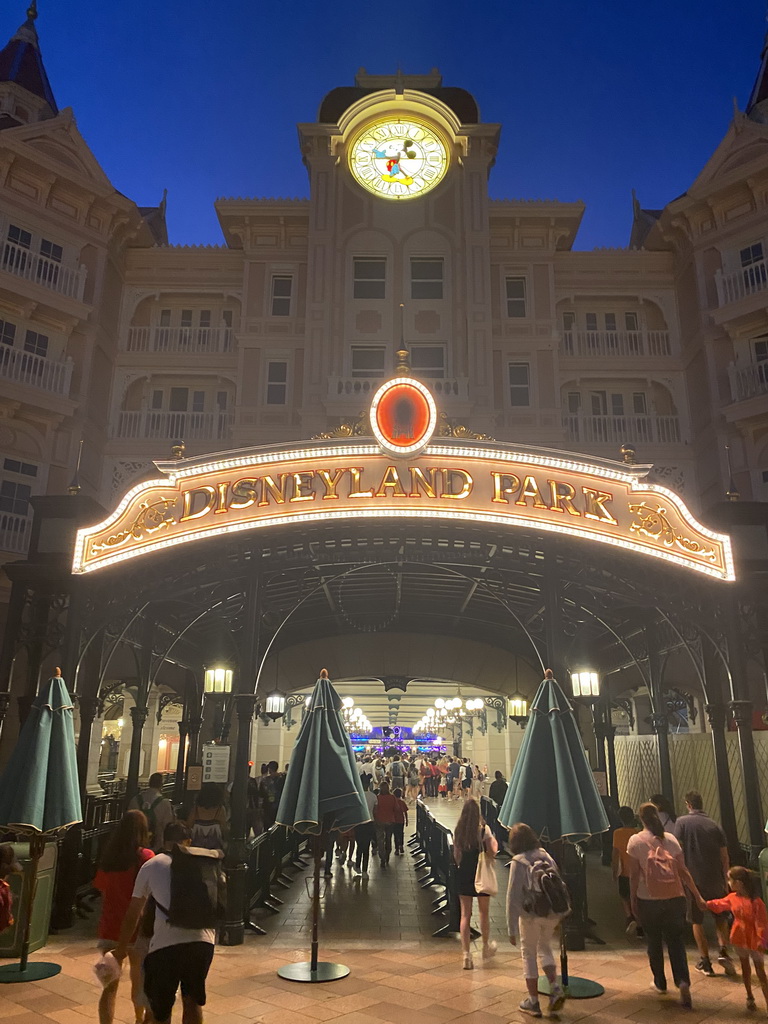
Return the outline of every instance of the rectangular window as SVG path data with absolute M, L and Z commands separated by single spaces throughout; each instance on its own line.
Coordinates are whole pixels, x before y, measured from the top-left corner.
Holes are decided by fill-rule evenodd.
M 288 366 L 287 361 L 269 361 L 267 365 L 267 381 L 266 404 L 271 405 L 285 405 L 287 401 L 287 372 Z
M 740 262 L 742 267 L 748 267 L 763 260 L 763 246 L 762 242 L 758 242 L 743 248 L 739 252 Z
M 575 328 L 576 316 L 574 312 L 570 311 L 565 311 L 562 315 L 563 330 L 567 332 L 572 332 Z
M 603 416 L 607 414 L 607 397 L 605 391 L 595 391 L 590 392 L 590 396 L 592 415 L 597 416 Z
M 180 317 L 180 326 L 183 328 L 191 327 L 193 320 L 193 311 L 190 309 L 182 309 Z
M 271 316 L 290 316 L 291 310 L 291 302 L 293 278 L 288 275 L 273 275 L 271 289 Z
M 31 330 L 27 330 L 24 343 L 24 351 L 43 357 L 47 356 L 49 343 L 49 337 Z
M 200 310 L 199 315 L 199 326 L 202 328 L 211 328 L 211 310 Z
M 188 388 L 174 387 L 170 387 L 169 411 L 176 412 L 186 412 L 188 404 L 189 396 Z
M 647 397 L 645 393 L 633 393 L 633 410 L 636 415 L 647 415 Z
M 585 328 L 587 332 L 596 332 L 598 329 L 598 318 L 596 313 L 590 312 L 585 313 Z
M 60 246 L 46 239 L 42 239 L 40 243 L 40 255 L 54 262 L 61 263 L 63 255 L 63 248 Z
M 4 470 L 10 472 L 33 477 L 37 477 L 38 467 L 34 465 L 12 459 L 6 458 L 4 461 Z
M 567 396 L 568 413 L 575 415 L 579 413 L 581 409 L 581 394 L 577 392 L 569 392 Z
M 192 407 L 191 411 L 197 413 L 201 413 L 205 411 L 205 391 L 194 390 L 192 394 Z
M 366 378 L 383 376 L 385 368 L 386 351 L 384 347 L 362 346 L 352 346 L 351 353 L 351 368 L 353 377 Z
M 32 237 L 30 232 L 24 230 L 14 225 L 10 225 L 8 230 L 7 241 L 21 248 L 29 249 L 31 246 Z
M 604 316 L 605 328 L 606 332 L 615 332 L 617 329 L 616 313 L 605 313 Z
M 508 367 L 510 394 L 510 404 L 514 407 L 525 407 L 530 405 L 530 375 L 529 364 L 525 363 L 510 363 Z
M 0 343 L 12 346 L 14 345 L 16 332 L 16 325 L 7 321 L 0 320 Z
M 151 405 L 152 410 L 162 410 L 163 406 L 163 400 L 164 396 L 162 390 L 155 390 L 152 392 Z
M 222 310 L 222 322 L 224 326 L 228 328 L 232 328 L 233 324 L 233 310 Z
M 624 396 L 621 394 L 615 394 L 611 394 L 611 415 L 617 417 L 622 417 L 624 414 Z
M 226 411 L 228 404 L 228 395 L 226 391 L 219 391 L 216 395 L 216 401 L 217 409 L 221 412 Z
M 758 339 L 753 342 L 755 359 L 756 362 L 761 362 L 768 361 L 768 339 Z
M 161 309 L 159 317 L 159 325 L 163 327 L 169 327 L 171 324 L 171 309 Z
M 386 291 L 386 259 L 381 257 L 354 257 L 353 262 L 353 297 L 357 299 L 384 299 Z
M 624 320 L 625 330 L 629 332 L 637 332 L 639 329 L 638 315 L 634 312 L 626 312 L 624 315 Z
M 7 480 L 3 480 L 0 484 L 0 512 L 10 513 L 23 516 L 27 514 L 31 495 L 31 486 L 29 485 Z
M 440 345 L 412 345 L 410 352 L 412 369 L 419 376 L 430 378 L 443 378 L 445 374 L 445 348 Z
M 443 266 L 444 262 L 442 258 L 435 259 L 414 257 L 411 260 L 411 299 L 434 299 L 438 300 L 443 298 Z
M 511 318 L 522 318 L 526 317 L 526 279 L 523 277 L 507 277 L 505 282 L 506 288 L 507 316 Z

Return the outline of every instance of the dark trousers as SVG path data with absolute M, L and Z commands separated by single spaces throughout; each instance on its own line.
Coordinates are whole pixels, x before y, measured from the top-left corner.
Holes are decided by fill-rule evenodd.
M 399 823 L 392 826 L 395 849 L 395 852 L 404 852 L 404 823 Z
M 660 900 L 638 900 L 639 921 L 644 931 L 647 943 L 648 958 L 656 987 L 666 989 L 666 982 L 664 956 L 664 942 L 666 944 L 674 982 L 678 987 L 682 983 L 690 984 L 690 978 L 684 938 L 686 923 L 686 898 L 682 897 Z
M 366 823 L 355 827 L 357 848 L 355 867 L 359 870 L 364 871 L 368 870 L 371 846 L 375 843 L 376 839 L 375 825 L 372 823 Z

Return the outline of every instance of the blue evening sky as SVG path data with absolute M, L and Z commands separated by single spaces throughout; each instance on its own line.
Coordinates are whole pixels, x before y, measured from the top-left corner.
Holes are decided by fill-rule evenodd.
M 445 85 L 465 87 L 477 97 L 483 120 L 502 123 L 502 142 L 490 183 L 493 198 L 583 199 L 588 207 L 576 247 L 626 245 L 630 224 L 632 186 L 645 207 L 660 207 L 688 188 L 728 128 L 734 95 L 743 110 L 757 70 L 765 28 L 765 0 L 644 0 L 643 4 L 620 0 L 399 0 L 395 3 L 237 0 L 216 3 L 209 0 L 40 0 L 38 26 L 45 63 L 59 107 L 72 106 L 83 135 L 115 186 L 142 206 L 156 204 L 167 186 L 169 231 L 173 243 L 218 243 L 222 241 L 212 204 L 217 196 L 307 196 L 308 182 L 297 145 L 296 123 L 314 121 L 322 95 L 338 85 L 351 85 L 360 66 L 376 73 L 440 69 Z M 5 0 L 0 18 L 0 35 L 6 40 L 24 18 L 25 0 Z

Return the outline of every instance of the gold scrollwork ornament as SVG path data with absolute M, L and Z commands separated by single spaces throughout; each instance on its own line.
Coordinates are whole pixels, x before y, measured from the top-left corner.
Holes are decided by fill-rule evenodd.
M 139 510 L 132 524 L 123 530 L 108 537 L 101 544 L 92 544 L 92 554 L 98 554 L 106 549 L 112 549 L 120 546 L 131 539 L 140 540 L 146 535 L 151 535 L 176 523 L 176 515 L 169 514 L 169 510 L 176 504 L 177 498 L 160 498 L 153 502 L 142 501 L 139 506 Z
M 677 547 L 684 551 L 715 562 L 718 556 L 713 548 L 705 548 L 700 543 L 677 532 L 669 521 L 666 509 L 658 504 L 655 508 L 643 502 L 635 504 L 630 504 L 629 508 L 637 518 L 630 526 L 630 530 L 651 539 L 660 541 L 668 548 Z

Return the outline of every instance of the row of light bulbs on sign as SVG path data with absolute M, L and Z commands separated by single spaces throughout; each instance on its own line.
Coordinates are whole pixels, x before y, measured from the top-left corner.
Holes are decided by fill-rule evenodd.
M 427 708 L 423 717 L 413 727 L 414 733 L 424 733 L 433 734 L 447 725 L 452 725 L 469 714 L 469 716 L 482 710 L 484 706 L 484 699 L 478 698 L 463 700 L 458 696 L 450 699 L 437 698 L 434 703 L 434 707 Z

